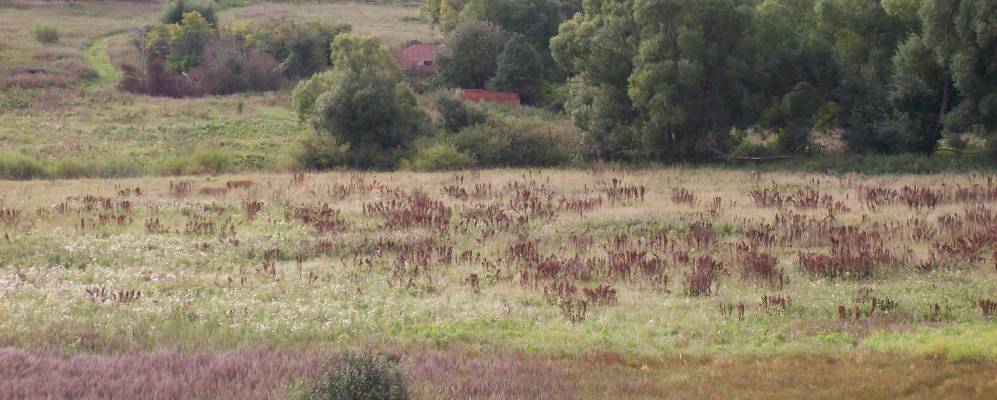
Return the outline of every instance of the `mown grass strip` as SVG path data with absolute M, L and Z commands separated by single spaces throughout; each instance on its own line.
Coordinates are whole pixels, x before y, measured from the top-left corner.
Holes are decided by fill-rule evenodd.
M 121 70 L 113 65 L 107 50 L 112 37 L 125 31 L 117 31 L 95 37 L 88 41 L 81 51 L 81 56 L 85 62 L 93 68 L 98 78 L 85 82 L 86 87 L 112 87 L 117 85 L 122 78 L 123 74 Z

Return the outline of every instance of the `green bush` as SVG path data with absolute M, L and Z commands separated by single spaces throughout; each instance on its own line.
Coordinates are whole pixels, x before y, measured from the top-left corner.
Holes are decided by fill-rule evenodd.
M 347 161 L 347 153 L 350 147 L 349 144 L 341 144 L 333 137 L 329 135 L 319 135 L 313 132 L 307 132 L 302 137 L 297 144 L 291 151 L 291 156 L 293 164 L 291 169 L 323 170 L 345 165 Z
M 457 132 L 466 127 L 486 122 L 487 114 L 476 105 L 468 103 L 459 98 L 453 91 L 444 91 L 437 94 L 434 100 L 434 106 L 440 117 L 440 124 L 445 131 L 453 133 Z
M 348 33 L 352 30 L 350 24 L 336 24 L 313 21 L 307 23 L 288 18 L 280 18 L 260 22 L 239 20 L 229 25 L 227 35 L 239 37 L 259 50 L 270 55 L 280 63 L 285 76 L 290 79 L 298 79 L 307 78 L 330 67 L 331 63 L 331 44 L 339 34 Z
M 42 178 L 47 177 L 48 174 L 42 162 L 36 158 L 26 156 L 20 153 L 4 152 L 0 154 L 0 179 L 22 180 Z
M 37 41 L 48 44 L 55 43 L 59 42 L 59 33 L 57 28 L 53 26 L 47 25 L 40 25 L 36 26 L 33 33 Z
M 289 398 L 295 400 L 390 400 L 408 399 L 407 386 L 398 368 L 397 362 L 382 356 L 375 356 L 364 354 L 350 354 L 341 358 L 328 362 L 322 369 L 319 374 L 309 381 L 305 382 L 292 392 Z
M 75 158 L 61 159 L 53 163 L 51 175 L 61 179 L 76 179 L 90 177 L 98 176 L 98 168 L 96 164 L 91 161 Z
M 233 166 L 232 159 L 230 155 L 224 152 L 203 150 L 197 152 L 192 155 L 188 155 L 168 157 L 162 158 L 157 166 L 156 171 L 159 175 L 172 176 L 211 174 L 220 174 L 233 171 Z
M 421 171 L 447 171 L 465 169 L 471 167 L 475 164 L 474 158 L 467 154 L 458 150 L 453 144 L 437 143 L 427 147 L 423 148 L 418 151 L 412 160 L 410 166 L 413 169 Z
M 565 165 L 573 159 L 576 152 L 576 139 L 573 134 L 573 129 L 554 122 L 535 117 L 493 116 L 485 123 L 468 127 L 446 138 L 448 142 L 477 161 L 483 167 L 528 167 Z
M 418 104 L 417 99 L 403 79 L 403 75 L 387 49 L 378 38 L 368 38 L 342 33 L 333 42 L 334 67 L 298 84 L 293 93 L 293 106 L 298 115 L 320 134 L 335 137 L 339 142 L 351 144 L 348 162 L 352 167 L 377 169 L 394 167 L 410 143 L 430 131 L 430 117 Z
M 217 7 L 214 1 L 208 0 L 204 1 L 192 0 L 176 0 L 165 3 L 162 7 L 160 13 L 160 21 L 164 24 L 172 24 L 179 23 L 183 18 L 183 14 L 193 11 L 198 12 L 210 25 L 216 25 L 217 21 L 216 11 Z

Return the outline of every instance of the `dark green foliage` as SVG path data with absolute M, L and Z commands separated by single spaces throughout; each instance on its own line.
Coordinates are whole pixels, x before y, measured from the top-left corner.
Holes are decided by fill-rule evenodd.
M 433 104 L 440 117 L 440 123 L 443 129 L 447 132 L 456 132 L 468 126 L 484 123 L 487 118 L 487 114 L 476 105 L 468 103 L 459 98 L 453 91 L 445 91 L 437 94 Z
M 525 36 L 514 34 L 504 46 L 502 53 L 498 56 L 496 73 L 488 82 L 489 89 L 507 92 L 515 92 L 527 97 L 534 87 L 543 80 L 544 66 L 541 54 L 530 43 Z
M 752 123 L 757 119 L 762 97 L 754 87 L 760 69 L 751 37 L 753 18 L 752 2 L 747 0 L 648 0 L 633 2 L 589 2 L 585 11 L 561 26 L 560 34 L 551 41 L 553 56 L 569 71 L 577 74 L 568 110 L 583 129 L 593 132 L 596 137 L 622 136 L 623 140 L 598 140 L 596 153 L 610 159 L 634 157 L 630 149 L 635 139 L 640 141 L 643 155 L 662 160 L 703 159 L 722 144 L 722 138 L 731 127 Z
M 453 144 L 460 151 L 470 155 L 481 167 L 538 166 L 553 166 L 566 164 L 572 160 L 575 146 L 571 137 L 552 128 L 549 122 L 536 117 L 492 116 L 486 123 L 470 126 L 454 134 L 443 138 L 444 142 Z
M 842 136 L 851 151 L 892 152 L 903 151 L 892 130 L 883 129 L 891 116 L 892 109 L 887 97 L 887 87 L 892 71 L 892 57 L 898 45 L 905 40 L 914 27 L 914 22 L 895 13 L 888 13 L 879 1 L 836 0 L 821 0 L 816 3 L 814 24 L 819 35 L 834 46 L 833 64 L 839 69 L 840 77 L 834 89 L 834 98 L 841 112 L 838 118 L 843 132 Z
M 240 35 L 251 37 L 254 45 L 262 51 L 271 55 L 280 62 L 286 76 L 292 79 L 306 78 L 329 67 L 331 62 L 331 49 L 330 45 L 338 35 L 350 32 L 352 28 L 347 24 L 330 24 L 318 22 L 301 23 L 294 20 L 285 18 L 270 21 L 248 27 Z
M 48 44 L 57 43 L 59 40 L 59 34 L 58 30 L 55 26 L 47 25 L 40 25 L 36 26 L 33 32 L 34 36 L 38 42 Z
M 437 54 L 435 62 L 437 73 L 442 81 L 450 85 L 463 88 L 485 89 L 486 82 L 494 76 L 497 68 L 497 60 L 505 44 L 507 35 L 502 29 L 493 23 L 471 20 L 461 23 L 449 36 L 446 41 L 446 47 Z
M 406 384 L 399 370 L 398 362 L 382 356 L 376 356 L 365 354 L 347 354 L 341 358 L 330 361 L 323 367 L 320 373 L 288 397 L 294 400 L 401 400 L 409 398 Z
M 557 33 L 557 29 L 562 19 L 559 1 L 553 0 L 471 0 L 463 9 L 460 16 L 462 20 L 474 19 L 492 22 L 507 32 L 520 34 L 524 36 L 529 43 L 540 49 L 546 49 L 550 39 Z
M 414 95 L 385 47 L 375 38 L 364 38 L 346 34 L 338 36 L 333 44 L 333 68 L 299 84 L 294 93 L 294 108 L 302 119 L 312 125 L 319 134 L 333 136 L 341 143 L 350 145 L 349 165 L 362 168 L 379 168 L 392 167 L 400 154 L 414 138 L 424 135 L 428 129 L 429 118 L 423 110 L 419 108 Z
M 184 14 L 194 11 L 199 13 L 211 25 L 216 25 L 217 21 L 216 10 L 217 12 L 217 6 L 214 1 L 208 0 L 174 0 L 163 4 L 160 11 L 160 22 L 164 24 L 172 24 L 180 22 L 183 18 Z
M 560 26 L 559 34 L 551 40 L 551 55 L 573 76 L 569 81 L 569 95 L 564 107 L 576 125 L 585 131 L 587 153 L 596 159 L 690 161 L 724 158 L 736 143 L 728 132 L 750 127 L 776 135 L 771 149 L 783 154 L 799 154 L 816 150 L 810 138 L 813 131 L 838 132 L 851 152 L 934 153 L 943 137 L 958 145 L 958 136 L 968 133 L 986 137 L 997 128 L 997 38 L 993 0 L 870 0 L 636 0 L 632 1 L 584 1 L 584 10 Z
M 941 0 L 923 2 L 918 13 L 922 22 L 922 33 L 910 37 L 899 47 L 893 60 L 895 68 L 889 97 L 898 111 L 897 121 L 910 150 L 927 153 L 933 151 L 944 134 L 956 135 L 976 129 L 991 132 L 997 130 L 997 37 L 997 11 L 992 0 Z

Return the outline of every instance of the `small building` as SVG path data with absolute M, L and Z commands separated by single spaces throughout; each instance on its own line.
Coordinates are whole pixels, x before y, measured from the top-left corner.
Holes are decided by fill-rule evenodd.
M 461 98 L 466 101 L 487 102 L 513 106 L 518 106 L 521 104 L 519 95 L 515 93 L 500 92 L 487 90 L 469 89 L 461 89 L 460 92 Z
M 393 56 L 402 70 L 409 74 L 416 76 L 425 77 L 433 74 L 434 70 L 434 60 L 436 53 L 443 45 L 441 44 L 422 44 L 415 41 L 405 47 L 394 52 Z

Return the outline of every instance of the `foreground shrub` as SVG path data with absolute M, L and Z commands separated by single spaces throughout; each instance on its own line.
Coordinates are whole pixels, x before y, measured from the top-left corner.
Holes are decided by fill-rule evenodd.
M 59 40 L 59 33 L 57 28 L 53 26 L 47 25 L 40 25 L 36 26 L 33 33 L 35 38 L 39 42 L 49 44 L 53 43 L 57 43 Z
M 475 161 L 471 156 L 458 150 L 453 144 L 438 143 L 419 150 L 412 160 L 410 165 L 413 169 L 421 171 L 444 171 L 465 169 L 474 165 Z
M 364 354 L 350 354 L 326 363 L 318 374 L 299 386 L 289 397 L 296 400 L 391 400 L 408 398 L 407 386 L 399 370 L 397 361 L 392 360 L 382 356 L 375 356 Z
M 10 179 L 17 180 L 41 178 L 45 177 L 47 174 L 42 162 L 36 158 L 26 156 L 22 154 L 10 152 L 0 153 L 0 179 Z

